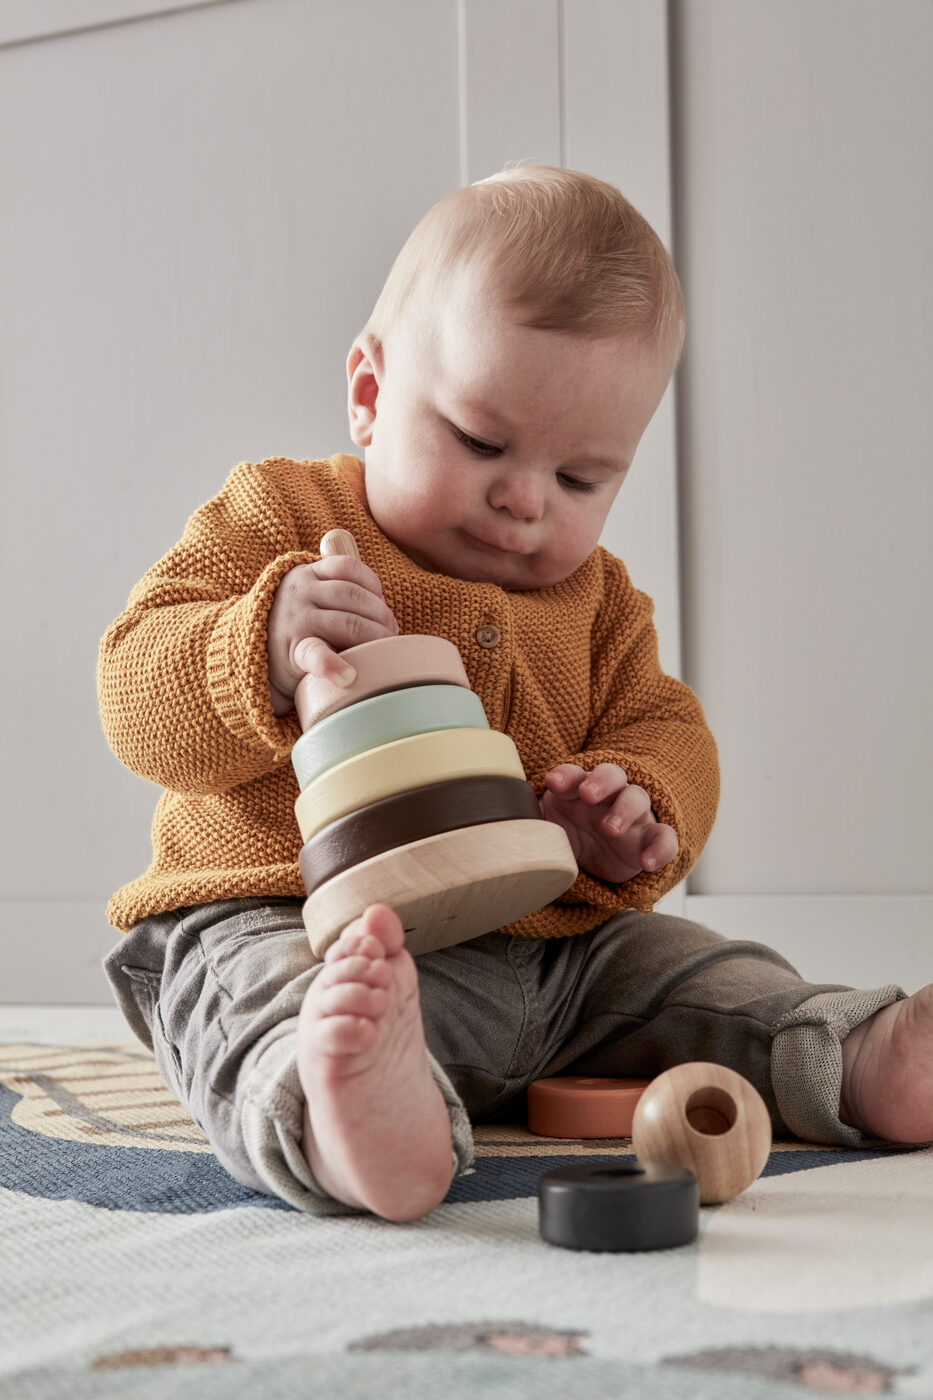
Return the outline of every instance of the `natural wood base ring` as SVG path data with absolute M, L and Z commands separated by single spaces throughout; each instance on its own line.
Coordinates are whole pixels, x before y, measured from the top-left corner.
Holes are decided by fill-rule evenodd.
M 461 943 L 512 922 L 540 908 L 565 891 L 576 877 L 577 868 L 565 831 L 555 823 L 538 819 L 491 823 L 444 833 L 384 853 L 349 869 L 316 890 L 303 904 L 303 916 L 313 953 L 320 959 L 346 926 L 373 903 L 386 903 L 398 913 L 406 930 L 406 947 L 414 955 Z

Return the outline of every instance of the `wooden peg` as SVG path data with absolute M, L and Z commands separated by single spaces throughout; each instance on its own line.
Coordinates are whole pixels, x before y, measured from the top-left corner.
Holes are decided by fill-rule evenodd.
M 744 1077 L 727 1067 L 707 1062 L 691 1062 L 676 1066 L 659 1075 L 643 1093 L 633 1114 L 632 1141 L 640 1161 L 676 1164 L 693 1172 L 697 1179 L 701 1204 L 721 1203 L 739 1194 L 758 1177 L 768 1159 L 771 1143 L 771 1119 L 762 1097 Z
M 320 542 L 320 552 L 322 557 L 347 556 L 360 560 L 360 554 L 353 535 L 349 531 L 339 528 L 328 531 L 322 538 Z

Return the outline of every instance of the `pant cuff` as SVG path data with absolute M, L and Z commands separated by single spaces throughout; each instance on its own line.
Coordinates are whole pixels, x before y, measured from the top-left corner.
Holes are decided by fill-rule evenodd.
M 771 1075 L 778 1108 L 789 1129 L 799 1138 L 817 1143 L 853 1147 L 867 1145 L 878 1146 L 879 1141 L 840 1121 L 839 1113 L 842 1082 L 842 1042 L 852 1029 L 884 1007 L 905 998 L 907 994 L 897 986 L 889 985 L 869 991 L 850 989 L 816 994 L 780 1019 L 775 1028 L 771 1056 Z
M 291 1029 L 275 1038 L 262 1051 L 249 1069 L 243 1094 L 240 1121 L 243 1142 L 253 1171 L 264 1192 L 281 1198 L 299 1210 L 319 1216 L 357 1215 L 370 1213 L 332 1198 L 317 1181 L 302 1152 L 304 1094 L 299 1079 L 296 1054 L 297 1032 Z M 469 1169 L 474 1159 L 473 1137 L 468 1114 L 443 1068 L 428 1052 L 430 1068 L 447 1106 L 451 1124 L 453 1175 L 461 1175 Z

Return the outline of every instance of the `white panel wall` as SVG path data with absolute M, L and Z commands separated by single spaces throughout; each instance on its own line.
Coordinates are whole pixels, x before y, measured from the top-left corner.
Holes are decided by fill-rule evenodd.
M 96 643 L 142 572 L 180 535 L 190 511 L 217 490 L 236 461 L 281 453 L 311 457 L 348 449 L 344 357 L 415 214 L 458 182 L 457 27 L 455 5 L 418 0 L 360 3 L 240 0 L 0 50 L 0 179 L 4 192 L 0 253 L 4 284 L 2 595 L 19 601 L 4 612 L 3 655 L 25 661 L 17 686 L 4 685 L 3 791 L 18 794 L 0 813 L 4 945 L 0 997 L 9 1000 L 108 1000 L 98 960 L 114 939 L 103 910 L 110 893 L 149 864 L 149 823 L 158 791 L 119 767 L 100 735 L 95 694 Z
M 931 723 L 933 604 L 930 537 L 933 472 L 933 188 L 930 151 L 933 132 L 933 7 L 924 0 L 705 0 L 701 5 L 678 0 L 674 7 L 679 260 L 691 324 L 682 376 L 686 667 L 720 741 L 724 783 L 722 806 L 711 842 L 690 883 L 689 911 L 730 933 L 764 937 L 797 960 L 805 974 L 824 975 L 830 949 L 836 980 L 931 980 Z
M 45 0 L 0 11 L 0 325 L 0 405 L 2 653 L 8 666 L 0 700 L 4 802 L 0 808 L 0 1001 L 97 1001 L 110 997 L 98 964 L 114 936 L 103 915 L 109 893 L 149 863 L 148 827 L 158 791 L 120 768 L 99 734 L 94 678 L 97 641 L 142 572 L 178 537 L 191 510 L 216 491 L 236 461 L 276 454 L 315 456 L 351 449 L 345 423 L 344 358 L 404 237 L 429 204 L 453 187 L 517 159 L 569 162 L 619 181 L 663 232 L 670 224 L 663 5 L 582 0 L 246 0 L 200 7 L 156 6 L 137 0 Z M 677 626 L 673 436 L 667 405 L 629 488 L 654 542 L 631 567 L 640 585 L 657 594 L 663 635 L 675 666 Z M 633 505 L 606 536 L 611 549 L 638 540 Z
M 566 3 L 562 41 L 564 82 L 564 142 L 561 164 L 592 171 L 617 185 L 653 226 L 670 249 L 672 238 L 667 6 L 657 0 L 576 0 Z M 675 424 L 675 385 L 671 386 L 645 435 L 633 467 L 607 521 L 602 543 L 625 561 L 635 583 L 654 599 L 662 666 L 672 674 L 681 675 L 680 585 Z M 664 908 L 680 913 L 680 903 L 669 895 Z
M 509 162 L 539 161 L 589 171 L 618 185 L 670 246 L 672 234 L 667 29 L 666 6 L 658 0 L 566 0 L 553 4 L 535 0 L 474 0 L 460 7 L 464 69 L 462 138 L 464 183 L 480 179 Z M 607 522 L 601 542 L 625 560 L 635 582 L 655 600 L 662 663 L 672 674 L 681 674 L 674 389 L 670 389 L 648 430 L 632 470 Z

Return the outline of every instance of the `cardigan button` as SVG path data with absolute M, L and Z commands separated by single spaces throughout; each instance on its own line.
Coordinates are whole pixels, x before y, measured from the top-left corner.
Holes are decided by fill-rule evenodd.
M 501 634 L 498 628 L 493 625 L 487 624 L 478 628 L 475 634 L 475 639 L 480 646 L 489 649 L 496 647 L 501 642 Z

